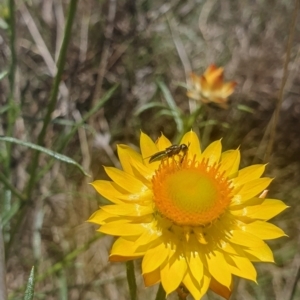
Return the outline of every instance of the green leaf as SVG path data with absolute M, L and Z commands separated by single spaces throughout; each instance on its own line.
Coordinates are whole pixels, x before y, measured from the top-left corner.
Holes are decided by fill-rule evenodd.
M 17 144 L 36 150 L 44 153 L 54 158 L 69 164 L 71 164 L 75 166 L 85 175 L 89 177 L 90 177 L 90 175 L 86 173 L 82 167 L 75 161 L 69 157 L 66 156 L 58 153 L 49 149 L 43 147 L 32 143 L 23 141 L 12 137 L 2 136 L 0 136 L 0 141 L 9 142 Z
M 34 271 L 34 267 L 32 267 L 29 278 L 27 284 L 24 297 L 24 300 L 32 300 L 34 295 L 34 288 L 35 280 Z

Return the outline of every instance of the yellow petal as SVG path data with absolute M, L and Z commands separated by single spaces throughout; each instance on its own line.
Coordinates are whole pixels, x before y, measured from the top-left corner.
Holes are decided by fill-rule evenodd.
M 111 167 L 105 167 L 105 170 L 108 176 L 116 183 L 124 189 L 130 193 L 136 194 L 145 192 L 145 191 L 149 189 L 140 181 L 130 174 L 115 168 Z
M 203 157 L 206 161 L 208 159 L 209 162 L 208 163 L 209 165 L 213 165 L 215 163 L 219 163 L 219 162 L 221 155 L 222 146 L 221 143 L 221 139 L 210 144 L 204 151 L 201 156 L 202 159 Z
M 111 252 L 109 259 L 111 261 L 127 261 L 129 257 L 130 258 L 136 258 L 140 257 L 144 255 L 144 252 L 137 252 L 134 246 L 134 242 L 129 239 L 121 237 L 119 237 L 114 243 L 112 247 Z M 124 259 L 121 258 L 124 257 Z
M 191 130 L 184 135 L 180 143 L 183 144 L 189 145 L 188 156 L 189 159 L 193 159 L 196 154 L 196 159 L 199 159 L 201 154 L 201 148 L 200 141 L 197 136 L 196 133 Z
M 267 165 L 257 164 L 259 165 L 254 165 L 241 169 L 238 173 L 238 177 L 234 178 L 232 181 L 234 186 L 239 186 L 244 184 L 255 179 L 257 179 L 261 177 L 265 169 L 265 166 Z
M 112 182 L 108 181 L 101 180 L 97 180 L 91 183 L 91 184 L 99 194 L 100 194 L 105 198 L 116 204 L 123 203 L 118 197 L 123 196 L 123 193 L 116 189 L 116 184 Z
M 237 150 L 231 150 L 223 152 L 221 156 L 221 161 L 220 172 L 225 172 L 225 176 L 229 177 L 230 178 L 235 175 L 237 174 L 240 162 L 240 152 L 237 148 Z
M 200 257 L 197 253 L 193 253 L 195 254 L 191 255 L 187 261 L 189 266 L 190 271 L 193 275 L 195 278 L 199 278 L 199 279 L 203 277 L 203 263 Z
M 185 255 L 190 271 L 193 275 L 195 278 L 200 279 L 203 277 L 203 269 L 204 269 L 203 265 L 202 256 L 201 258 L 198 252 L 199 250 L 199 244 L 195 237 L 191 236 L 189 242 L 184 245 L 184 251 Z
M 208 94 L 206 93 L 210 94 L 211 90 L 210 92 L 210 85 L 206 77 L 205 76 L 201 76 L 200 79 L 201 91 L 200 89 L 201 94 Z
M 244 248 L 243 250 L 248 259 L 254 262 L 274 262 L 273 252 L 265 242 L 263 242 L 263 243 L 260 247 Z
M 151 182 L 152 178 L 155 173 L 154 170 L 153 170 L 149 168 L 143 163 L 138 162 L 130 160 L 131 165 L 132 163 L 133 174 L 138 177 L 138 179 L 142 181 L 147 186 L 152 184 Z M 147 181 L 149 182 L 145 182 L 145 180 Z M 140 177 L 142 176 L 143 178 Z
M 256 281 L 256 276 L 257 274 L 255 269 L 252 263 L 247 258 L 239 256 L 231 255 L 232 256 L 226 255 L 225 256 L 227 264 L 228 262 L 228 267 L 231 273 L 237 276 L 254 281 L 255 283 Z
M 265 177 L 266 178 L 261 178 L 253 180 L 244 184 L 239 190 L 239 188 L 235 189 L 234 187 L 233 193 L 238 193 L 233 197 L 231 205 L 238 205 L 244 203 L 248 200 L 256 196 L 269 186 L 269 185 L 273 179 Z
M 206 293 L 209 287 L 210 281 L 211 281 L 211 277 L 209 273 L 205 269 L 205 271 L 202 278 L 196 278 L 188 271 L 183 279 L 183 283 L 185 286 L 189 291 L 194 298 L 198 300 L 202 298 Z
M 148 245 L 154 246 L 159 243 L 159 238 L 161 235 L 160 229 L 159 231 L 156 227 L 156 226 L 151 223 L 147 223 L 149 224 L 144 224 L 144 230 L 143 234 L 136 239 L 135 244 L 137 248 L 140 247 Z
M 232 244 L 232 245 L 238 254 L 238 256 L 243 257 L 248 259 L 252 262 L 274 262 L 273 254 L 271 250 L 267 244 L 263 241 L 258 245 L 253 245 L 253 247 L 241 246 L 242 245 Z
M 132 149 L 128 146 L 127 145 L 119 144 L 117 147 L 118 155 L 120 162 L 124 171 L 133 175 L 132 168 L 132 161 L 136 161 L 142 163 L 143 163 L 141 155 Z
M 140 142 L 140 146 L 143 158 L 145 163 L 147 164 L 147 162 L 146 158 L 148 158 L 154 154 L 155 153 L 159 151 L 157 147 L 150 137 L 142 132 L 141 131 Z
M 238 254 L 233 246 L 229 242 L 221 241 L 220 240 L 220 244 L 219 246 L 221 250 L 229 254 L 231 254 L 238 255 Z
M 165 264 L 160 267 L 161 282 L 164 289 L 165 290 L 167 295 L 176 290 L 184 277 L 187 269 L 187 265 L 185 259 L 181 256 L 180 256 L 175 253 L 175 254 L 166 261 Z
M 209 273 L 220 283 L 226 287 L 229 288 L 231 284 L 232 280 L 232 277 L 224 257 L 223 253 L 217 250 L 214 250 L 214 251 L 206 255 L 207 264 Z
M 153 194 L 152 190 L 149 189 L 142 193 L 129 193 L 120 195 L 119 198 L 124 204 L 124 202 L 129 203 L 138 203 L 144 205 L 149 205 L 149 203 L 152 203 L 153 199 Z
M 246 232 L 242 230 L 240 230 L 236 229 L 238 230 L 233 230 L 231 231 L 230 242 L 235 244 L 245 246 L 250 248 L 254 247 L 258 248 L 262 246 L 263 246 L 264 242 L 260 239 L 253 235 Z
M 235 82 L 229 82 L 224 84 L 223 83 L 222 89 L 222 93 L 226 98 L 234 92 L 234 89 L 237 83 Z
M 230 287 L 231 288 L 228 288 L 222 285 L 212 277 L 211 280 L 209 287 L 209 289 L 213 291 L 215 293 L 226 299 L 229 299 L 231 295 L 232 292 L 233 282 L 232 283 Z
M 236 210 L 230 210 L 233 215 L 241 216 L 245 216 L 249 218 L 256 219 L 264 220 L 266 221 L 272 218 L 280 213 L 285 210 L 288 206 L 280 200 L 274 199 L 265 199 L 262 203 L 258 205 L 249 206 L 242 208 L 244 209 Z M 257 199 L 260 200 L 261 202 L 261 199 Z
M 243 227 L 243 230 L 263 240 L 267 240 L 274 239 L 287 235 L 283 232 L 283 230 L 276 226 L 272 224 L 262 221 L 255 221 L 249 224 L 245 224 Z
M 88 222 L 95 223 L 101 225 L 105 223 L 108 219 L 114 220 L 114 218 L 118 218 L 117 219 L 119 218 L 115 216 L 100 209 L 93 213 L 88 220 Z
M 136 236 L 142 234 L 144 230 L 143 225 L 142 223 L 138 224 L 132 224 L 128 223 L 128 220 L 120 220 L 112 222 L 102 225 L 99 231 L 103 233 L 112 235 L 117 236 Z
M 150 273 L 161 266 L 166 260 L 168 258 L 169 254 L 169 248 L 163 243 L 161 243 L 155 247 L 148 250 L 145 255 L 142 262 L 142 268 L 143 274 L 146 273 Z
M 102 206 L 102 210 L 108 213 L 113 215 L 126 216 L 144 216 L 152 213 L 154 211 L 153 210 L 152 206 L 144 206 L 137 204 L 121 204 L 117 205 L 108 205 Z
M 157 139 L 156 144 L 156 145 L 158 149 L 158 151 L 163 151 L 167 148 L 171 146 L 172 144 L 169 139 L 166 138 L 163 133 L 162 133 L 160 137 Z
M 211 64 L 206 70 L 204 73 L 204 75 L 209 82 L 212 83 L 219 77 L 223 75 L 224 69 L 221 67 L 217 67 L 213 64 Z
M 152 272 L 143 274 L 144 282 L 145 286 L 148 287 L 158 283 L 159 281 L 160 283 L 160 269 L 157 269 L 153 271 Z

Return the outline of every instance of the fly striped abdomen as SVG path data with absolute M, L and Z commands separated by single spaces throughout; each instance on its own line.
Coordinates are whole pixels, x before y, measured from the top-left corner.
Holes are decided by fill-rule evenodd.
M 160 151 L 156 153 L 150 157 L 149 162 L 150 163 L 157 161 L 174 156 L 180 154 L 180 152 L 183 152 L 183 155 L 181 159 L 181 163 L 188 150 L 188 146 L 185 144 L 181 144 L 179 145 L 173 145 L 167 148 L 163 151 Z

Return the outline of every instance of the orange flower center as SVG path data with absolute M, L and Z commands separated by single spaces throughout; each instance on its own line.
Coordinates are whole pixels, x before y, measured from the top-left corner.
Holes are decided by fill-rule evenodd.
M 160 214 L 178 225 L 197 226 L 204 226 L 210 224 L 224 213 L 232 198 L 231 193 L 230 183 L 226 177 L 219 170 L 219 165 L 215 164 L 211 166 L 207 161 L 203 160 L 199 162 L 194 159 L 190 160 L 186 159 L 181 163 L 172 158 L 163 160 L 152 179 L 155 205 L 157 210 Z

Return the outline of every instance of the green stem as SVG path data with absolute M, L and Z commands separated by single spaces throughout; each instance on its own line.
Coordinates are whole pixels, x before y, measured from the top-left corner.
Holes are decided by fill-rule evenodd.
M 157 292 L 155 300 L 165 300 L 166 298 L 166 293 L 163 288 L 162 285 L 163 284 L 160 284 Z
M 53 86 L 51 91 L 50 100 L 48 105 L 48 109 L 45 117 L 42 129 L 38 137 L 37 145 L 43 145 L 47 130 L 51 120 L 51 116 L 56 106 L 59 87 L 66 59 L 67 49 L 70 40 L 71 34 L 72 25 L 74 20 L 78 0 L 71 0 L 70 2 L 68 14 L 62 44 L 59 55 L 57 66 L 57 72 L 55 77 Z M 33 161 L 31 167 L 31 176 L 26 189 L 27 199 L 30 200 L 32 192 L 36 179 L 36 175 L 38 163 L 40 152 L 36 151 L 34 152 Z
M 134 265 L 133 261 L 128 261 L 127 263 L 126 261 L 126 266 L 127 278 L 130 294 L 130 299 L 132 300 L 136 300 L 136 296 L 137 294 L 136 292 L 137 288 L 135 274 L 134 269 Z

